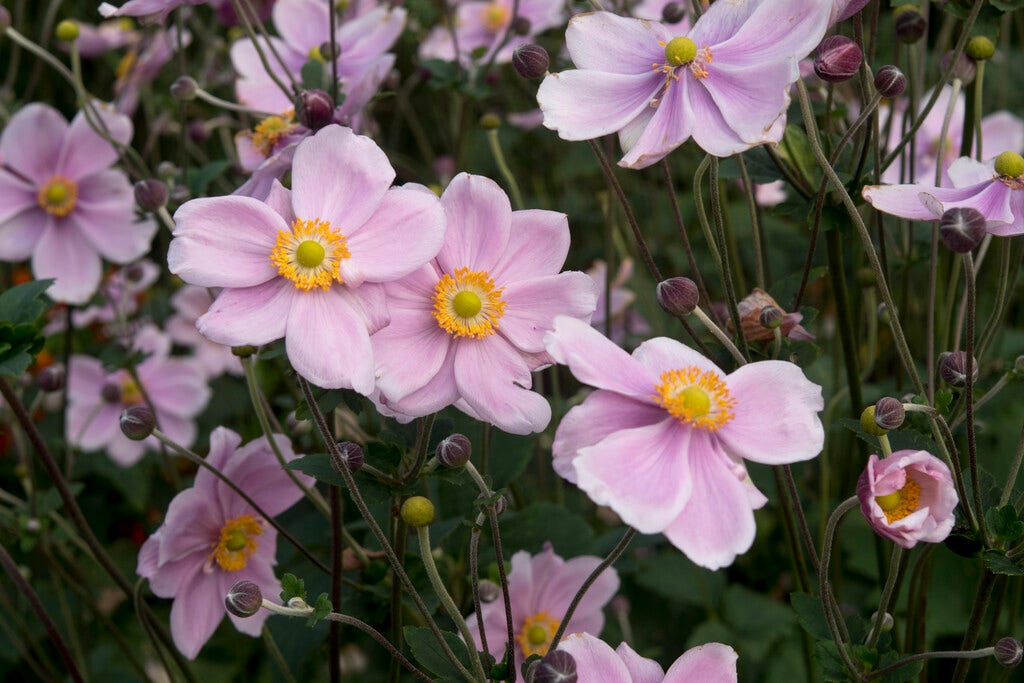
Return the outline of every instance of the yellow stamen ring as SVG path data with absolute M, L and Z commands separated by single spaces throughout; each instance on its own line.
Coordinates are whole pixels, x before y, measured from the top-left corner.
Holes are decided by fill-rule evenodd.
M 876 502 L 882 510 L 890 524 L 906 517 L 917 510 L 921 491 L 920 485 L 908 475 L 905 484 L 901 489 L 892 493 L 875 497 Z
M 37 201 L 40 207 L 50 214 L 59 217 L 65 217 L 73 210 L 77 200 L 78 188 L 75 182 L 63 176 L 55 175 L 42 185 L 37 195 Z
M 256 537 L 262 534 L 263 528 L 261 522 L 251 514 L 243 514 L 238 517 L 227 520 L 221 530 L 219 540 L 214 546 L 211 555 L 211 560 L 226 571 L 237 571 L 245 568 L 249 559 L 259 546 Z
M 455 337 L 468 337 L 480 339 L 494 334 L 498 327 L 498 321 L 503 315 L 506 305 L 502 297 L 503 289 L 497 288 L 493 280 L 486 271 L 471 271 L 467 268 L 458 268 L 453 277 L 447 273 L 436 283 L 433 301 L 434 315 L 440 327 Z
M 726 384 L 715 372 L 710 370 L 704 371 L 694 365 L 686 368 L 664 371 L 660 377 L 660 382 L 655 388 L 657 393 L 652 396 L 655 401 L 680 421 L 709 432 L 715 432 L 733 418 L 733 409 L 736 403 L 732 397 Z
M 307 220 L 296 219 L 292 222 L 290 231 L 282 230 L 278 232 L 276 243 L 270 255 L 271 262 L 277 266 L 279 274 L 293 282 L 296 288 L 305 291 L 318 287 L 327 291 L 335 280 L 342 282 L 339 272 L 340 261 L 351 256 L 343 233 L 332 230 L 330 223 L 319 219 Z
M 525 618 L 522 628 L 516 636 L 517 641 L 522 649 L 524 657 L 528 658 L 534 654 L 542 656 L 546 655 L 554 635 L 560 624 L 559 620 L 553 619 L 545 610 Z
M 296 125 L 293 121 L 293 111 L 290 110 L 279 116 L 275 115 L 266 117 L 253 129 L 251 142 L 265 157 L 269 155 L 281 138 L 290 134 L 294 131 Z
M 492 34 L 496 34 L 507 26 L 511 17 L 511 8 L 496 1 L 488 4 L 482 11 L 482 22 L 486 30 Z

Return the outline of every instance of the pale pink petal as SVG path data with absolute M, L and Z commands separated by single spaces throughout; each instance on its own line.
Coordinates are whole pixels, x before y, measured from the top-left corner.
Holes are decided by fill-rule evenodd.
M 308 49 L 330 40 L 329 15 L 327 4 L 318 0 L 292 0 L 275 3 L 272 13 L 274 26 L 285 42 L 297 49 Z
M 40 238 L 32 257 L 32 272 L 37 279 L 56 278 L 56 282 L 47 290 L 47 296 L 56 301 L 75 304 L 85 303 L 98 289 L 101 277 L 101 261 L 98 254 L 77 228 L 68 222 L 59 220 L 48 225 Z
M 798 76 L 796 61 L 807 56 L 821 40 L 828 23 L 829 14 L 821 0 L 772 0 L 768 3 L 757 0 L 741 0 L 724 4 L 721 8 L 709 9 L 696 23 L 690 37 L 699 45 L 713 45 L 715 63 L 725 63 L 742 67 L 792 58 L 792 81 Z M 747 14 L 741 26 L 736 26 L 735 22 L 743 12 Z M 729 15 L 724 22 L 719 20 L 720 15 Z
M 476 271 L 482 270 L 490 273 L 502 262 L 509 237 L 512 211 L 509 199 L 502 189 L 492 180 L 483 176 L 460 173 L 451 181 L 441 198 L 447 221 L 444 245 L 437 256 L 437 261 L 443 271 L 450 274 L 463 267 Z
M 616 649 L 616 653 L 629 671 L 630 683 L 662 683 L 664 676 L 664 671 L 656 661 L 641 656 L 632 649 L 627 643 L 623 642 Z M 710 682 L 716 679 L 706 679 Z
M 401 34 L 405 24 L 407 13 L 404 8 L 382 6 L 373 9 L 359 17 L 345 22 L 337 36 L 341 49 L 342 55 L 339 60 L 340 73 L 347 77 L 365 70 L 385 52 L 390 49 Z
M 300 500 L 304 495 L 301 489 L 283 471 L 266 438 L 262 437 L 250 442 L 236 451 L 222 469 L 224 474 L 242 490 L 271 517 L 276 516 Z M 225 517 L 231 518 L 253 511 L 248 503 L 233 493 L 226 484 L 218 480 L 214 485 Z M 282 434 L 273 434 L 274 441 L 286 461 L 291 461 L 296 457 L 289 439 Z M 313 486 L 313 480 L 302 473 L 296 473 L 301 483 L 307 486 Z
M 956 188 L 965 188 L 991 181 L 995 175 L 992 163 L 986 164 L 969 157 L 960 157 L 950 164 L 947 173 Z
M 83 179 L 79 186 L 79 200 L 68 219 L 73 221 L 103 257 L 112 262 L 122 264 L 133 261 L 146 253 L 158 228 L 154 220 L 147 217 L 137 221 L 134 208 L 133 189 L 128 179 L 122 172 L 111 169 L 93 174 Z
M 224 595 L 220 594 L 219 582 L 214 577 L 206 576 L 199 564 L 193 576 L 185 579 L 181 584 L 189 588 L 177 593 L 171 610 L 171 634 L 176 647 L 188 659 L 194 659 L 220 623 L 225 613 L 224 602 Z
M 622 660 L 610 646 L 590 634 L 578 633 L 567 637 L 560 642 L 558 649 L 563 650 L 572 655 L 576 663 L 577 680 L 588 683 L 628 683 L 630 679 L 630 672 Z
M 147 574 L 143 574 L 142 553 L 140 553 L 140 559 L 139 576 L 145 576 L 149 581 L 149 587 L 153 594 L 165 598 L 173 598 L 196 575 L 197 567 L 201 572 L 201 567 L 205 560 L 204 556 L 198 556 L 186 557 L 180 560 L 166 563 Z M 156 555 L 155 551 L 151 550 L 147 551 L 145 546 L 155 539 L 157 544 L 162 542 L 159 529 L 146 543 L 143 548 L 147 555 L 151 554 Z M 144 569 L 149 570 L 153 565 L 149 565 Z M 154 562 L 155 560 L 150 560 L 147 556 L 147 562 Z
M 67 122 L 57 110 L 45 104 L 33 103 L 23 107 L 7 122 L 0 137 L 0 158 L 6 166 L 16 170 L 20 174 L 40 185 L 49 180 L 56 172 L 64 137 L 68 128 Z
M 591 12 L 576 15 L 570 21 L 566 30 L 566 47 L 576 68 L 623 74 L 648 75 L 652 70 L 652 63 L 664 60 L 664 48 L 658 42 L 669 42 L 675 36 L 661 23 L 622 17 L 610 12 Z
M 451 338 L 437 323 L 429 306 L 429 302 L 425 300 L 422 309 L 399 309 L 392 305 L 391 323 L 371 337 L 376 365 L 377 387 L 388 400 L 398 400 L 429 383 L 437 373 L 448 351 Z
M 983 144 L 982 149 L 985 159 L 990 159 L 1005 151 L 1019 152 L 1024 151 L 1024 121 L 1007 111 L 999 111 L 984 117 L 981 122 Z
M 0 166 L 0 235 L 2 235 L 5 228 L 5 223 L 10 219 L 30 209 L 39 209 L 37 194 L 38 190 L 35 186 L 16 176 Z
M 224 289 L 210 307 L 208 312 L 196 321 L 197 328 L 201 334 L 218 343 L 232 346 L 265 344 L 285 336 L 286 324 L 293 300 L 303 294 L 284 278 L 276 278 L 254 287 Z
M 541 84 L 537 94 L 538 103 L 544 114 L 543 126 L 557 131 L 563 140 L 588 140 L 619 131 L 645 111 L 664 83 L 665 75 L 652 69 L 642 74 L 622 74 L 588 70 L 568 70 L 548 75 Z
M 662 158 L 685 141 L 695 130 L 696 122 L 701 120 L 690 103 L 690 98 L 696 91 L 704 91 L 699 84 L 693 82 L 685 75 L 678 81 L 673 81 L 661 97 L 653 114 L 642 131 L 619 162 L 620 166 L 637 169 L 651 165 Z M 626 134 L 619 139 L 632 137 Z
M 69 400 L 74 403 L 83 403 L 91 406 L 99 403 L 102 387 L 106 380 L 106 373 L 100 361 L 94 358 L 75 354 L 70 357 L 67 379 L 67 388 Z
M 71 404 L 69 408 L 67 431 L 68 440 L 83 450 L 88 451 L 97 450 L 107 445 L 116 437 L 120 437 L 119 424 L 120 414 L 123 408 L 122 404 L 99 403 L 91 405 Z
M 759 63 L 743 67 L 735 67 L 727 63 L 721 63 L 717 60 L 708 67 L 710 76 L 700 81 L 713 100 L 724 119 L 740 139 L 752 143 L 762 142 L 776 120 L 785 114 L 789 101 L 789 88 L 792 81 L 791 75 L 795 68 L 795 61 L 787 60 Z
M 553 330 L 545 336 L 545 348 L 556 362 L 567 365 L 579 381 L 601 389 L 607 389 L 650 404 L 658 377 L 619 347 L 584 322 L 565 316 L 555 318 Z
M 919 184 L 867 186 L 862 189 L 862 196 L 879 211 L 912 220 L 926 221 L 937 220 L 943 210 L 957 206 L 964 206 L 993 183 L 986 181 L 985 183 L 961 188 L 942 188 Z
M 161 413 L 182 417 L 196 417 L 209 400 L 211 391 L 201 370 L 191 359 L 167 359 L 161 363 L 159 369 L 143 374 L 140 367 L 140 378 L 151 397 L 155 408 Z
M 157 412 L 157 419 L 159 428 L 173 441 L 186 447 L 191 447 L 195 442 L 197 434 L 197 429 L 194 419 L 190 417 L 183 417 L 168 413 Z M 158 451 L 162 449 L 161 443 L 153 437 L 143 442 L 149 449 Z M 118 440 L 130 445 L 135 445 L 140 443 L 123 438 Z
M 1011 193 L 1010 200 L 1010 209 L 1013 216 L 1013 221 L 1008 223 L 988 223 L 987 228 L 989 233 L 999 236 L 1010 236 L 1024 233 L 1024 191 L 1017 190 Z
M 119 433 L 116 433 L 113 439 L 107 446 L 107 454 L 111 460 L 120 466 L 126 468 L 134 465 L 141 460 L 145 452 L 147 442 L 133 441 L 128 439 Z M 178 443 L 187 446 L 191 445 L 191 441 L 185 442 L 178 440 Z M 165 430 L 165 433 L 171 434 Z
M 250 108 L 271 114 L 280 114 L 292 108 L 293 104 L 288 96 L 282 92 L 278 86 L 266 72 L 258 52 L 250 39 L 245 38 L 236 41 L 231 45 L 230 53 L 232 64 L 239 77 L 235 85 L 237 99 Z M 271 70 L 284 82 L 288 81 L 288 71 L 297 74 L 306 60 L 306 55 L 291 48 L 284 41 L 272 36 L 269 41 L 281 56 L 287 69 L 283 68 L 276 59 L 270 59 Z M 264 39 L 260 38 L 262 50 L 266 53 L 270 53 Z
M 0 259 L 8 261 L 22 261 L 31 257 L 40 239 L 48 226 L 52 227 L 54 220 L 51 216 L 38 207 L 28 209 L 10 217 L 0 225 Z
M 502 260 L 490 273 L 497 283 L 510 283 L 529 278 L 558 274 L 564 264 L 569 249 L 570 235 L 567 216 L 559 212 L 544 210 L 520 210 L 512 212 L 509 236 Z
M 209 451 L 206 457 L 206 461 L 215 468 L 223 471 L 231 461 L 236 451 L 241 444 L 241 437 L 235 432 L 225 427 L 219 426 L 212 431 L 209 438 Z M 219 479 L 203 467 L 197 473 L 193 486 L 197 489 L 204 490 L 207 494 L 212 496 L 216 489 Z
M 452 344 L 448 347 L 444 360 L 434 376 L 421 388 L 411 392 L 398 401 L 385 401 L 386 406 L 408 417 L 419 417 L 428 415 L 456 402 L 459 398 L 460 394 L 455 378 L 454 367 L 456 352 L 456 345 Z
M 285 338 L 288 357 L 297 372 L 315 385 L 325 388 L 351 388 L 364 395 L 370 394 L 374 387 L 374 364 L 368 331 L 364 317 L 352 304 L 344 288 L 336 285 L 327 291 L 314 290 L 294 296 L 288 318 Z
M 593 556 L 581 556 L 562 562 L 556 571 L 543 572 L 534 567 L 534 604 L 544 609 L 555 618 L 561 619 L 575 595 L 589 576 L 601 562 L 601 558 Z M 618 574 L 614 569 L 608 568 L 603 571 L 591 585 L 581 599 L 567 628 L 567 633 L 584 631 L 599 635 L 604 623 L 603 608 L 619 590 L 620 582 Z
M 689 89 L 692 115 L 699 125 L 694 125 L 692 133 L 695 142 L 708 153 L 721 157 L 726 157 L 746 150 L 758 143 L 745 141 L 731 126 L 705 87 L 698 82 Z M 768 134 L 776 129 L 771 129 L 765 136 L 763 141 L 768 142 L 773 137 Z
M 737 669 L 738 654 L 731 647 L 718 643 L 709 643 L 688 650 L 674 662 L 666 674 L 663 683 L 695 683 L 699 681 L 713 681 L 717 683 L 734 683 L 738 680 Z
M 695 367 L 704 372 L 713 372 L 721 378 L 725 378 L 725 373 L 713 362 L 695 350 L 673 339 L 665 337 L 657 337 L 644 342 L 633 351 L 633 357 L 653 374 L 659 377 L 666 371 Z
M 158 556 L 159 565 L 180 560 L 193 553 L 209 556 L 211 543 L 216 543 L 219 538 L 221 526 L 216 501 L 208 497 L 201 489 L 191 488 L 180 492 L 169 504 L 161 531 L 161 541 Z
M 79 181 L 112 165 L 120 156 L 118 149 L 92 129 L 84 113 L 80 111 L 71 122 L 64 140 L 57 172 L 74 181 Z M 93 110 L 97 124 L 113 139 L 125 146 L 131 139 L 133 131 L 131 119 L 101 103 L 97 103 Z
M 292 194 L 290 190 L 282 185 L 279 180 L 273 179 L 270 184 L 270 188 L 266 197 L 262 200 L 270 207 L 281 216 L 284 221 L 290 224 L 296 219 L 292 207 L 291 198 Z
M 580 272 L 567 272 L 561 274 L 514 282 L 504 287 L 503 294 L 507 307 L 499 323 L 499 333 L 520 350 L 529 353 L 538 353 L 544 351 L 544 335 L 552 329 L 555 316 L 565 315 L 588 322 L 596 304 L 596 288 L 588 275 Z

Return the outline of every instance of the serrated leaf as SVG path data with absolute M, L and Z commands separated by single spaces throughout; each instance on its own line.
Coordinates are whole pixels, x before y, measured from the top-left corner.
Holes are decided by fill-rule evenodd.
M 987 510 L 985 516 L 988 529 L 995 535 L 996 539 L 1009 543 L 1024 535 L 1024 523 L 1019 519 L 1016 508 L 1012 505 L 1006 505 L 1000 508 L 991 508 Z
M 54 282 L 53 278 L 32 281 L 8 289 L 0 295 L 0 321 L 10 322 L 14 325 L 34 322 L 50 305 L 38 297 Z
M 805 631 L 817 639 L 822 640 L 830 640 L 832 636 L 827 624 L 820 598 L 806 593 L 794 592 L 790 594 L 791 605 L 797 616 L 798 621 Z
M 983 558 L 988 569 L 996 574 L 1015 576 L 1024 576 L 1024 567 L 1007 557 L 1003 552 L 995 550 L 988 550 L 983 553 Z
M 461 682 L 462 677 L 455 665 L 449 660 L 432 631 L 426 627 L 406 626 L 403 630 L 405 639 L 415 660 L 439 679 L 449 678 Z M 460 638 L 453 633 L 441 630 L 441 635 L 460 663 L 467 669 L 471 668 L 467 647 Z
M 287 604 L 293 598 L 297 598 L 306 599 L 306 592 L 304 584 L 304 580 L 290 573 L 285 573 L 281 580 L 282 590 L 280 595 L 283 604 Z
M 327 593 L 321 593 L 313 606 L 313 612 L 308 618 L 307 623 L 310 627 L 314 626 L 320 621 L 326 618 L 333 610 L 333 606 L 329 598 Z

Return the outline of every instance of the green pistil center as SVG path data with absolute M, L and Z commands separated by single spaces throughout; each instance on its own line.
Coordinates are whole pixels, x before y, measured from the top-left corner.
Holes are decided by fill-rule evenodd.
M 997 156 L 995 162 L 995 170 L 997 174 L 1010 178 L 1018 178 L 1024 175 L 1024 159 L 1021 155 L 1011 151 L 1005 151 Z
M 679 396 L 682 400 L 682 407 L 695 417 L 702 417 L 708 414 L 711 406 L 711 402 L 707 392 L 698 386 L 689 386 L 682 391 Z
M 894 491 L 894 492 L 886 495 L 878 496 L 875 499 L 881 509 L 886 512 L 890 512 L 898 507 L 901 501 L 901 496 L 899 491 Z
M 548 635 L 547 631 L 542 625 L 533 625 L 528 628 L 526 636 L 528 641 L 531 645 L 538 646 L 543 644 L 547 641 Z
M 455 313 L 462 318 L 473 318 L 482 310 L 482 302 L 479 296 L 474 292 L 467 290 L 462 290 L 456 294 L 452 301 L 452 306 Z
M 325 249 L 319 242 L 312 240 L 305 240 L 299 244 L 296 250 L 296 259 L 299 264 L 307 268 L 313 268 L 319 266 L 323 261 L 325 257 Z
M 240 529 L 236 529 L 229 532 L 225 546 L 229 551 L 234 552 L 240 551 L 246 547 L 248 542 L 248 538 L 245 532 Z
M 687 37 L 682 36 L 671 39 L 665 47 L 664 55 L 668 64 L 674 66 L 679 66 L 691 62 L 696 58 L 698 50 L 697 45 L 693 40 Z

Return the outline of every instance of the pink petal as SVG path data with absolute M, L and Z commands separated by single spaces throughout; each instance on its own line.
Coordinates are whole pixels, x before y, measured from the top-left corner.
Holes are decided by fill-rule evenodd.
M 661 97 L 653 114 L 642 131 L 619 162 L 620 166 L 637 169 L 651 165 L 662 158 L 685 141 L 695 131 L 695 123 L 699 119 L 689 100 L 693 92 L 702 90 L 701 86 L 690 81 L 688 75 L 684 73 L 680 81 L 673 81 Z
M 293 104 L 266 72 L 260 59 L 259 54 L 251 40 L 245 38 L 236 41 L 231 45 L 230 53 L 232 64 L 239 76 L 235 86 L 237 99 L 243 104 L 255 110 L 272 114 L 280 114 L 292 108 Z M 276 59 L 270 59 L 271 70 L 283 81 L 287 83 L 289 70 L 297 73 L 307 57 L 303 54 L 299 54 L 278 38 L 271 37 L 270 42 L 282 57 L 288 69 L 284 69 Z M 265 53 L 269 51 L 265 43 L 261 37 L 261 45 Z
M 490 273 L 503 261 L 511 224 L 511 207 L 508 197 L 494 181 L 483 176 L 460 173 L 451 181 L 441 198 L 447 221 L 444 245 L 436 257 L 441 270 L 450 274 L 460 268 L 467 267 L 474 271 L 482 270 Z
M 698 83 L 689 89 L 691 107 L 695 120 L 700 121 L 700 125 L 693 128 L 693 140 L 703 149 L 710 154 L 721 157 L 726 157 L 746 150 L 755 144 L 744 140 L 733 129 L 706 88 Z M 769 140 L 766 134 L 765 141 Z
M 223 473 L 249 495 L 271 518 L 279 515 L 301 499 L 305 495 L 281 467 L 266 438 L 262 437 L 250 442 L 236 451 L 223 468 Z M 217 490 L 216 497 L 221 503 L 224 514 L 229 519 L 252 511 L 252 507 L 220 480 L 214 483 Z M 286 462 L 296 457 L 288 437 L 276 433 L 273 437 Z M 313 480 L 302 473 L 295 473 L 301 483 L 307 486 L 313 486 Z
M 534 604 L 545 609 L 555 618 L 561 619 L 575 595 L 602 559 L 594 556 L 582 556 L 565 561 L 555 571 L 545 572 L 534 570 L 535 584 Z M 567 633 L 583 631 L 599 634 L 604 624 L 603 608 L 619 590 L 620 582 L 618 574 L 614 569 L 608 568 L 601 573 L 582 597 L 567 628 Z
M 982 149 L 985 159 L 990 159 L 1005 151 L 1012 151 L 1019 152 L 1024 149 L 1024 121 L 1007 111 L 998 111 L 983 118 L 981 122 L 983 144 Z M 977 148 L 977 141 L 974 146 Z
M 107 446 L 107 454 L 112 461 L 122 467 L 131 467 L 141 460 L 145 452 L 148 442 L 133 441 L 128 439 L 118 432 Z M 191 441 L 176 440 L 185 447 L 191 445 Z M 164 431 L 170 436 L 170 432 L 165 427 Z
M 556 362 L 567 365 L 579 381 L 601 389 L 607 389 L 650 404 L 657 377 L 639 362 L 584 322 L 565 316 L 555 318 L 553 330 L 545 336 L 545 348 Z
M 47 290 L 47 295 L 55 301 L 77 304 L 85 303 L 98 289 L 101 277 L 101 264 L 100 257 L 78 229 L 71 222 L 59 220 L 49 224 L 43 233 L 32 256 L 32 272 L 37 279 L 56 278 L 56 282 Z
M 630 681 L 630 672 L 622 660 L 611 647 L 596 637 L 585 633 L 579 633 L 569 636 L 560 642 L 558 649 L 563 650 L 571 654 L 576 662 L 576 672 L 579 681 L 590 683 L 624 683 Z
M 53 219 L 40 208 L 30 208 L 20 213 L 12 216 L 0 224 L 0 259 L 11 261 L 20 261 L 28 259 L 33 253 L 40 239 L 48 226 L 52 226 Z
M 569 22 L 566 32 L 566 47 L 576 68 L 620 74 L 648 75 L 652 70 L 652 63 L 664 60 L 664 50 L 659 41 L 669 41 L 675 36 L 661 23 L 640 20 L 619 16 L 610 12 L 591 12 L 576 15 Z
M 119 424 L 120 413 L 123 407 L 119 404 L 100 403 L 92 405 L 73 404 L 69 406 L 69 412 L 67 428 L 68 440 L 81 449 L 87 451 L 97 450 L 107 445 L 116 437 L 120 437 Z
M 33 103 L 21 108 L 7 123 L 0 137 L 0 158 L 7 167 L 17 169 L 18 173 L 41 185 L 56 174 L 63 140 L 68 128 L 67 120 L 55 109 L 45 104 Z
M 106 380 L 106 373 L 100 361 L 94 358 L 75 354 L 70 357 L 67 379 L 67 388 L 69 400 L 74 403 L 81 403 L 92 406 L 100 401 L 101 389 Z
M 663 683 L 664 671 L 656 661 L 641 656 L 632 649 L 627 643 L 623 642 L 616 649 L 616 653 L 622 660 L 629 672 L 631 679 L 631 683 Z M 717 679 L 705 679 L 717 683 Z
M 351 296 L 342 286 L 334 286 L 329 291 L 314 290 L 294 296 L 288 318 L 285 338 L 288 357 L 297 372 L 315 385 L 325 388 L 351 388 L 364 395 L 370 394 L 374 387 L 374 363 L 366 322 L 351 300 Z
M 1010 200 L 1010 209 L 1013 216 L 1013 221 L 1009 223 L 988 223 L 987 228 L 989 233 L 999 236 L 1010 236 L 1024 233 L 1024 192 L 1019 190 L 1011 193 Z
M 969 157 L 960 157 L 950 164 L 947 173 L 956 188 L 964 188 L 992 181 L 995 175 L 993 164 L 986 164 Z
M 92 129 L 83 112 L 80 111 L 71 122 L 64 140 L 58 169 L 58 173 L 74 181 L 83 179 L 90 175 L 106 169 L 116 162 L 120 155 L 118 149 Z M 98 125 L 102 126 L 111 138 L 125 145 L 131 140 L 133 129 L 130 118 L 98 102 L 94 109 Z
M 692 367 L 696 367 L 703 371 L 711 371 L 724 378 L 725 374 L 716 364 L 695 350 L 673 339 L 665 337 L 657 337 L 643 343 L 635 349 L 632 355 L 636 360 L 653 374 L 658 376 L 667 371 Z
M 742 68 L 716 62 L 709 66 L 709 76 L 701 81 L 729 126 L 742 140 L 754 144 L 767 140 L 772 125 L 780 116 L 784 116 L 789 103 L 789 88 L 794 79 L 790 77 L 795 69 L 794 60 L 779 60 L 771 62 L 758 63 Z
M 737 667 L 738 654 L 731 647 L 718 643 L 710 643 L 687 650 L 680 658 L 675 661 L 666 674 L 663 683 L 693 683 L 697 681 L 713 681 L 717 683 L 734 683 L 738 680 Z
M 568 272 L 560 274 L 514 282 L 504 287 L 503 297 L 508 307 L 499 322 L 499 333 L 521 351 L 536 353 L 544 351 L 544 335 L 551 330 L 555 316 L 564 315 L 583 320 L 588 322 L 595 308 L 597 296 L 593 281 L 587 274 L 580 272 Z
M 544 127 L 557 131 L 563 140 L 586 140 L 617 132 L 645 111 L 664 83 L 665 75 L 651 70 L 642 74 L 624 74 L 587 70 L 568 70 L 547 75 L 537 92 L 538 103 L 544 114 Z
M 254 287 L 223 289 L 207 312 L 196 321 L 197 328 L 202 335 L 218 343 L 233 346 L 249 344 L 260 345 L 285 337 L 286 323 L 293 300 L 303 294 L 293 286 L 291 282 L 283 278 L 276 278 Z
M 922 184 L 914 184 L 867 186 L 862 189 L 862 196 L 879 211 L 911 220 L 928 221 L 937 220 L 941 215 L 944 203 L 948 207 L 963 205 L 989 186 L 991 182 L 961 188 L 940 188 Z
M 451 344 L 437 372 L 420 388 L 395 401 L 384 401 L 388 407 L 406 416 L 413 417 L 421 417 L 438 411 L 454 403 L 459 399 L 460 393 L 455 378 L 454 367 L 456 355 L 456 344 Z
M 217 575 L 218 570 L 214 570 L 214 574 L 205 574 L 200 564 L 194 575 L 183 581 L 183 590 L 176 595 L 171 611 L 171 630 L 173 641 L 181 653 L 188 659 L 194 659 L 220 623 L 225 613 L 224 596 L 221 592 Z
M 199 414 L 209 400 L 211 391 L 201 370 L 191 359 L 167 359 L 161 363 L 159 368 L 143 373 L 140 367 L 140 379 L 149 393 L 157 410 L 162 414 L 191 418 Z
M 180 492 L 169 504 L 161 531 L 161 541 L 158 556 L 159 565 L 180 560 L 192 554 L 198 554 L 201 558 L 210 555 L 211 544 L 215 544 L 219 538 L 223 519 L 218 519 L 219 511 L 216 507 L 216 501 L 209 499 L 201 489 L 191 488 Z
M 37 188 L 0 166 L 0 231 L 2 231 L 5 223 L 10 219 L 23 212 L 30 209 L 39 209 L 37 198 Z
M 392 47 L 404 28 L 407 14 L 406 9 L 399 7 L 393 8 L 383 6 L 372 9 L 359 17 L 345 22 L 338 33 L 337 37 L 343 55 L 339 61 L 342 75 L 349 77 L 355 73 L 364 71 L 384 53 Z
M 132 187 L 125 175 L 116 169 L 96 173 L 83 179 L 79 186 L 79 200 L 68 219 L 73 221 L 103 257 L 112 262 L 124 264 L 135 260 L 147 252 L 158 227 L 152 218 L 136 219 Z
M 148 575 L 142 574 L 142 555 L 140 552 L 140 576 L 145 576 L 149 581 L 149 588 L 157 597 L 172 598 L 185 588 L 189 582 L 201 568 L 206 559 L 202 556 L 187 557 L 177 561 L 169 562 L 155 569 Z M 143 550 L 147 555 L 156 553 L 152 550 L 146 550 L 146 546 L 156 539 L 156 543 L 162 542 L 161 528 L 144 545 Z M 148 562 L 156 561 L 147 558 Z
M 400 312 L 393 307 L 391 323 L 371 337 L 376 365 L 377 387 L 388 400 L 398 400 L 431 382 L 437 373 L 447 354 L 451 341 L 450 335 L 439 327 L 429 307 L 429 302 L 425 301 L 422 310 L 405 309 Z M 415 363 L 409 361 L 413 358 L 417 359 Z
M 559 212 L 543 210 L 521 210 L 512 212 L 509 238 L 501 261 L 490 274 L 497 282 L 510 283 L 531 278 L 557 274 L 563 266 L 569 249 L 570 235 L 567 216 Z
M 205 460 L 215 468 L 223 471 L 228 465 L 241 443 L 241 437 L 235 432 L 225 427 L 219 426 L 212 431 L 209 438 L 210 448 Z M 193 486 L 198 489 L 206 491 L 208 495 L 213 495 L 219 479 L 207 470 L 201 468 L 197 473 Z
M 330 40 L 329 13 L 326 4 L 317 0 L 295 0 L 291 2 L 279 2 L 274 6 L 272 15 L 275 28 L 286 43 L 298 50 L 308 49 Z
M 798 60 L 808 55 L 821 40 L 828 23 L 829 13 L 822 6 L 822 0 L 774 0 L 767 2 L 756 0 L 740 0 L 721 5 L 704 13 L 694 26 L 690 36 L 699 45 L 713 46 L 715 62 L 747 66 L 791 57 Z M 794 80 L 798 74 L 794 71 Z

